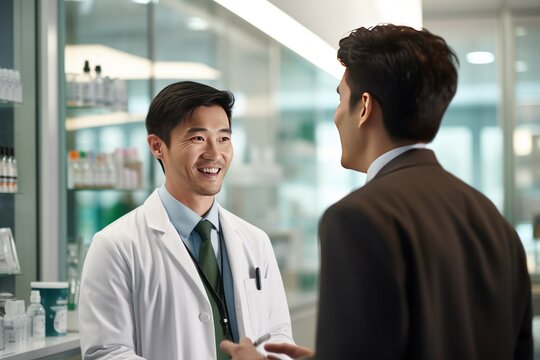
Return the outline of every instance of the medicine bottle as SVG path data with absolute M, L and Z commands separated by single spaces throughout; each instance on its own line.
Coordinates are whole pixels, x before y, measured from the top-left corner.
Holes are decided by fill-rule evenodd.
M 33 341 L 39 340 L 43 340 L 45 336 L 45 310 L 40 302 L 41 300 L 39 291 L 35 290 L 31 290 L 30 303 L 27 310 L 27 315 L 30 319 L 30 334 Z

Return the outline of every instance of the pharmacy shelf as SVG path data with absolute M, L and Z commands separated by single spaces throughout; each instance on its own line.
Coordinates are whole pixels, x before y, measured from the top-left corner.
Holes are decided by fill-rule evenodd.
M 66 358 L 69 356 L 74 356 L 80 354 L 80 343 L 78 333 L 69 333 L 64 336 L 52 337 L 46 337 L 44 341 L 30 342 L 17 347 L 0 350 L 0 359 L 11 360 L 22 360 L 45 359 L 51 358 L 57 359 Z
M 11 276 L 15 276 L 24 275 L 24 273 L 20 272 L 18 273 L 9 273 L 11 274 L 4 273 L 0 273 L 0 278 L 3 277 Z
M 125 111 L 113 111 L 101 109 L 96 109 L 92 110 L 78 111 L 70 110 L 66 119 L 66 131 L 73 131 L 90 128 L 99 127 L 103 127 L 115 125 L 127 125 L 135 123 L 144 123 L 146 114 L 132 114 Z
M 0 97 L 0 107 L 12 107 L 17 106 L 23 104 L 20 102 L 16 102 L 8 100 L 2 99 Z
M 68 189 L 68 191 L 73 192 L 92 191 L 103 192 L 108 191 L 129 192 L 151 192 L 155 189 L 141 188 L 111 188 L 91 187 L 83 187 L 79 188 L 76 188 Z

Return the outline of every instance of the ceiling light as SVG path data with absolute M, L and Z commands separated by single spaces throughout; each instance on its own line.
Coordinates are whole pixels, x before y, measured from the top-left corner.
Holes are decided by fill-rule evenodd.
M 267 0 L 214 0 L 218 3 L 268 35 L 280 43 L 298 54 L 318 67 L 339 79 L 343 75 L 344 69 L 337 60 L 337 50 L 324 41 L 318 36 Z
M 156 2 L 157 4 L 158 0 L 130 0 L 134 3 L 141 4 L 148 4 L 152 2 Z
M 516 72 L 527 72 L 528 70 L 528 66 L 527 62 L 521 60 L 517 60 L 515 64 L 515 68 Z
M 531 154 L 533 146 L 532 137 L 532 133 L 528 130 L 523 129 L 519 129 L 514 131 L 513 137 L 513 141 L 514 153 L 518 156 L 526 156 Z
M 525 27 L 521 26 L 516 26 L 515 29 L 515 35 L 518 37 L 522 37 L 527 35 L 527 29 Z
M 203 31 L 208 29 L 209 25 L 207 21 L 199 17 L 189 17 L 187 21 L 187 25 L 189 29 L 196 31 Z
M 195 62 L 153 62 L 146 58 L 106 46 L 97 44 L 87 44 L 83 45 L 66 45 L 65 50 L 65 73 L 81 74 L 85 60 L 89 61 L 92 68 L 96 65 L 100 65 L 102 69 L 102 76 L 130 80 L 155 78 L 156 79 L 180 79 L 203 80 L 214 80 L 220 77 L 219 71 L 203 63 Z
M 205 64 L 196 62 L 154 62 L 153 77 L 159 79 L 181 79 L 204 80 L 217 80 L 220 76 L 220 72 Z
M 484 51 L 478 51 L 474 52 L 470 52 L 466 54 L 466 58 L 469 63 L 474 64 L 488 64 L 494 62 L 495 58 L 494 54 L 490 52 Z

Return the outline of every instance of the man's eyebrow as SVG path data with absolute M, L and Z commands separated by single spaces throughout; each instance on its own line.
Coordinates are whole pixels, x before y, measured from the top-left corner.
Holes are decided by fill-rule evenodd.
M 209 130 L 207 128 L 197 127 L 192 127 L 187 130 L 188 133 L 205 132 Z M 231 134 L 232 132 L 233 131 L 229 128 L 224 128 L 217 130 L 220 132 Z
M 340 86 L 336 87 L 336 91 L 339 95 L 340 94 L 339 87 Z

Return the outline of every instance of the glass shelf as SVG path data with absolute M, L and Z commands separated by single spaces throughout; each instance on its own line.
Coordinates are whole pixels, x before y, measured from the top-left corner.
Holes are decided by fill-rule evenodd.
M 129 188 L 110 188 L 90 187 L 86 187 L 84 188 L 78 188 L 68 189 L 68 191 L 76 192 L 81 191 L 108 191 L 129 192 L 134 192 L 149 191 L 147 192 L 153 191 L 153 189 L 145 188 L 137 188 L 133 189 Z
M 81 109 L 68 111 L 66 121 L 66 130 L 69 131 L 79 130 L 88 128 L 103 127 L 114 125 L 127 125 L 135 123 L 143 123 L 145 119 L 146 114 L 132 114 L 125 111 L 116 111 L 105 109 L 90 108 L 86 110 Z
M 72 106 L 68 105 L 67 104 L 66 109 L 68 116 L 83 116 L 89 114 L 105 114 L 115 112 L 115 110 L 108 108 L 99 106 L 89 105 L 82 105 Z
M 11 276 L 15 276 L 24 275 L 24 273 L 20 272 L 16 273 L 0 273 L 0 278 L 5 277 Z
M 10 107 L 22 105 L 22 102 L 15 102 L 7 100 L 1 99 L 0 100 L 0 107 Z

